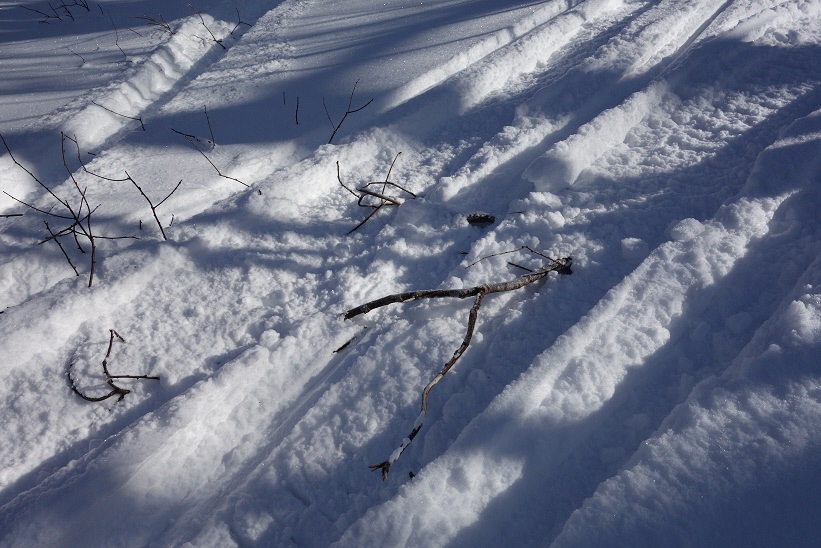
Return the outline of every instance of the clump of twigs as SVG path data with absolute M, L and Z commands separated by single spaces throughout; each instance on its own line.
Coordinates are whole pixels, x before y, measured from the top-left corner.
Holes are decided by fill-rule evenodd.
M 322 100 L 326 115 L 332 127 L 332 132 L 327 144 L 331 144 L 335 136 L 346 119 L 351 114 L 361 111 L 372 103 L 374 99 L 372 98 L 358 108 L 352 108 L 354 94 L 359 81 L 358 79 L 354 85 L 350 95 L 346 111 L 341 118 L 338 123 L 334 122 L 330 114 L 324 97 Z
M 90 261 L 88 287 L 92 286 L 95 274 L 98 240 L 136 239 L 136 236 L 103 236 L 95 233 L 92 221 L 93 215 L 101 205 L 91 207 L 87 197 L 87 187 L 81 186 L 77 178 L 69 166 L 66 156 L 66 141 L 72 141 L 77 146 L 77 157 L 80 158 L 79 145 L 76 140 L 61 134 L 63 164 L 76 192 L 75 202 L 60 196 L 14 157 L 9 146 L 1 134 L 0 139 L 13 162 L 24 171 L 59 204 L 43 209 L 19 199 L 4 191 L 7 196 L 30 209 L 42 214 L 50 219 L 55 219 L 69 223 L 65 227 L 56 231 L 52 229 L 47 220 L 43 221 L 49 236 L 40 242 L 40 244 L 53 241 L 57 244 L 70 266 L 78 277 L 80 274 L 60 240 L 66 238 L 73 240 L 79 252 L 84 255 L 88 254 Z M 88 252 L 80 241 L 85 241 L 89 248 Z M 100 177 L 90 172 L 83 166 L 83 170 L 88 173 Z
M 363 225 L 383 207 L 388 206 L 400 206 L 402 203 L 399 199 L 386 194 L 388 187 L 394 188 L 416 199 L 416 194 L 389 180 L 395 163 L 401 153 L 400 151 L 394 158 L 389 168 L 384 181 L 370 182 L 355 190 L 344 184 L 341 177 L 339 163 L 337 160 L 337 176 L 339 184 L 350 193 L 357 198 L 357 205 L 361 207 L 370 208 L 372 211 L 358 224 L 346 234 L 350 234 L 355 231 Z M 377 188 L 375 191 L 372 187 Z
M 74 0 L 70 3 L 67 4 L 65 0 L 60 0 L 60 4 L 55 7 L 49 1 L 48 6 L 52 13 L 47 13 L 38 9 L 20 5 L 18 7 L 25 9 L 43 16 L 45 18 L 39 22 L 42 23 L 48 23 L 52 20 L 62 21 L 64 16 L 72 21 L 76 20 L 70 8 L 77 7 L 84 9 L 88 12 L 90 8 L 87 0 Z
M 115 178 L 106 176 L 90 171 L 82 160 L 78 143 L 76 138 L 71 138 L 64 136 L 64 139 L 68 139 L 75 143 L 77 154 L 76 158 L 83 171 L 88 174 L 96 178 L 112 182 L 130 182 L 147 201 L 153 216 L 159 228 L 161 234 L 164 240 L 168 240 L 161 222 L 157 214 L 157 209 L 175 193 L 182 183 L 182 178 L 175 186 L 162 200 L 155 204 L 146 194 L 142 188 L 132 176 L 125 170 L 125 178 Z M 142 228 L 142 224 L 140 220 L 140 229 Z
M 390 295 L 369 302 L 349 310 L 343 315 L 346 320 L 369 312 L 375 309 L 395 303 L 404 303 L 422 299 L 451 298 L 463 299 L 469 297 L 475 297 L 474 302 L 468 315 L 467 330 L 462 343 L 435 377 L 427 384 L 422 393 L 421 411 L 416 420 L 412 429 L 386 461 L 369 466 L 373 471 L 381 470 L 383 480 L 387 478 L 391 466 L 400 456 L 418 434 L 423 425 L 427 410 L 429 393 L 466 351 L 472 339 L 481 305 L 485 296 L 494 293 L 517 290 L 546 277 L 551 272 L 567 275 L 571 274 L 572 258 L 554 259 L 527 246 L 523 246 L 518 249 L 485 257 L 480 260 L 490 257 L 525 250 L 532 252 L 547 260 L 540 268 L 533 270 L 517 265 L 513 265 L 529 271 L 527 274 L 506 282 L 486 284 L 464 289 L 446 289 L 413 291 Z
M 131 391 L 115 384 L 115 380 L 122 379 L 160 380 L 158 376 L 136 375 L 112 375 L 108 367 L 108 360 L 110 357 L 115 339 L 125 343 L 124 338 L 117 333 L 114 329 L 110 329 L 110 338 L 106 354 L 102 362 L 103 371 L 107 384 L 112 388 L 109 392 L 101 396 L 90 396 L 83 393 L 77 386 L 72 376 L 71 370 L 74 364 L 70 363 L 67 372 L 70 387 L 75 393 L 86 401 L 95 402 L 100 402 L 116 395 L 119 402 Z
M 169 23 L 165 21 L 162 15 L 158 14 L 157 17 L 150 16 L 146 15 L 138 16 L 130 16 L 130 18 L 146 21 L 146 25 L 157 28 L 169 34 L 173 35 L 175 32 Z

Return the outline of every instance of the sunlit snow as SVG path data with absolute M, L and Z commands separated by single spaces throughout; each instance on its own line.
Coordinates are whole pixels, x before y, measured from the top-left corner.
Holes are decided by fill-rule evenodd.
M 821 131 L 821 0 L 385 0 L 83 1 L 0 1 L 0 243 L 0 546 L 452 546 L 817 546 L 821 535 Z M 386 295 L 417 290 L 470 288 L 515 279 L 549 261 L 528 248 L 555 258 L 573 257 L 573 271 L 484 297 L 468 350 L 430 392 L 426 414 L 420 415 L 422 391 L 465 340 L 472 299 L 429 299 L 391 304 L 345 321 L 345 311 Z M 387 478 L 368 467 L 391 458 Z

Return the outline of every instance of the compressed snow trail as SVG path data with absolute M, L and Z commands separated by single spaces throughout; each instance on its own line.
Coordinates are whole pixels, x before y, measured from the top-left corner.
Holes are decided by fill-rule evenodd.
M 622 538 L 630 543 L 723 542 L 739 529 L 699 506 L 762 514 L 767 495 L 800 494 L 780 515 L 818 501 L 796 478 L 814 472 L 819 449 L 817 180 L 821 82 L 817 2 L 549 2 L 445 1 L 424 6 L 347 0 L 335 3 L 289 0 L 270 10 L 247 2 L 254 25 L 235 43 L 141 106 L 152 132 L 111 132 L 90 168 L 112 174 L 127 170 L 159 197 L 181 176 L 188 182 L 161 211 L 172 241 L 159 243 L 156 227 L 145 222 L 142 242 L 111 243 L 101 258 L 97 284 L 89 291 L 48 251 L 0 266 L 0 280 L 15 292 L 0 319 L 0 355 L 16 357 L 1 368 L 3 433 L 16 441 L 0 451 L 0 546 L 60 545 L 321 546 L 333 545 L 598 545 Z M 576 273 L 485 300 L 470 349 L 432 394 L 425 427 L 383 482 L 366 467 L 390 455 L 418 414 L 420 391 L 461 342 L 468 310 L 464 302 L 397 305 L 345 323 L 339 313 L 374 297 L 411 289 L 464 287 L 512 278 L 522 272 L 504 261 L 538 268 L 539 257 L 522 254 L 469 262 L 523 245 L 575 259 Z M 418 194 L 345 236 L 367 213 L 337 184 L 337 173 L 352 186 L 380 180 L 399 151 L 392 178 Z M 162 381 L 127 381 L 132 392 L 122 402 L 82 403 L 64 382 L 70 363 L 79 387 L 93 395 L 107 390 L 99 368 L 113 327 L 128 341 L 114 345 L 109 365 L 118 373 L 160 375 Z M 107 181 L 93 187 L 94 199 L 111 205 L 102 226 L 117 231 L 149 219 L 140 195 Z M 207 105 L 218 143 L 203 149 L 223 171 L 252 185 L 249 190 L 221 177 L 169 127 L 208 137 L 202 105 Z M 375 96 L 374 104 L 351 118 L 332 146 L 322 104 L 336 117 L 358 77 L 356 102 Z M 498 215 L 491 227 L 468 226 L 464 215 L 480 209 Z M 754 492 L 758 502 L 732 506 L 734 496 Z M 795 518 L 801 532 L 818 531 L 813 520 Z M 789 492 L 776 484 L 775 473 L 790 474 Z M 7 235 L 34 239 L 20 222 Z

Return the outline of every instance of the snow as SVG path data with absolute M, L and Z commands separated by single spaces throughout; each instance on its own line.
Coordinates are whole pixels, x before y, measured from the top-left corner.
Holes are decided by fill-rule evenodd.
M 195 12 L 184 3 L 93 1 L 51 11 L 46 2 L 0 2 L 0 133 L 8 146 L 0 152 L 0 546 L 813 546 L 817 544 L 821 448 L 821 34 L 819 0 L 588 0 L 531 2 L 517 0 L 197 2 Z M 344 321 L 344 311 L 388 294 L 425 289 L 467 288 L 513 279 L 547 261 L 523 245 L 555 258 L 572 257 L 574 271 L 484 298 L 469 348 L 429 394 L 427 413 L 420 415 L 422 391 L 459 347 L 466 335 L 470 300 L 432 299 L 392 304 Z M 43 240 L 72 223 L 55 216 L 86 202 L 93 211 L 94 277 L 88 239 Z M 389 186 L 383 191 L 400 202 L 372 213 L 347 191 L 388 179 L 416 196 Z M 130 393 L 94 403 L 80 398 L 111 392 L 102 360 L 111 374 L 161 377 L 109 379 Z M 367 466 L 392 460 L 386 480 Z M 475 212 L 495 217 L 489 226 L 468 223 Z M 167 20 L 170 33 L 138 16 Z

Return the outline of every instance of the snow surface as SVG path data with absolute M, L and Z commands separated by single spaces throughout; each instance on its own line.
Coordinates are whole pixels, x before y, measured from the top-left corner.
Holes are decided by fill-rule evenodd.
M 821 0 L 470 0 L 198 1 L 199 15 L 180 2 L 94 0 L 47 18 L 48 2 L 0 2 L 0 132 L 14 155 L 0 154 L 0 429 L 0 546 L 817 546 L 821 531 L 821 137 Z M 574 273 L 485 298 L 470 348 L 431 393 L 423 428 L 382 480 L 367 467 L 388 458 L 415 424 L 423 389 L 460 345 L 470 303 L 451 299 L 395 304 L 345 322 L 344 311 L 387 294 L 419 289 L 460 288 L 512 279 L 543 262 L 527 251 L 478 259 L 525 246 L 574 261 Z M 86 192 L 98 236 L 136 236 L 140 239 L 99 239 L 92 287 L 89 256 L 63 238 L 77 276 L 42 224 L 62 229 L 63 222 L 41 212 L 62 207 L 27 172 L 73 204 L 80 200 L 65 165 Z M 399 151 L 390 179 L 418 197 L 387 189 L 404 203 L 381 209 L 359 229 L 347 235 L 368 213 L 345 188 L 383 180 Z M 160 376 L 160 380 L 118 379 L 132 393 L 96 403 L 81 400 L 69 384 L 94 397 L 109 391 L 102 368 L 111 329 L 122 335 L 106 361 L 113 374 Z M 163 240 L 146 199 L 124 178 L 126 171 L 156 205 L 182 179 L 179 189 L 156 210 L 169 240 Z M 77 142 L 86 168 L 112 181 L 85 174 L 63 132 Z M 471 212 L 494 215 L 490 227 L 468 224 Z M 134 16 L 163 17 L 174 34 Z

